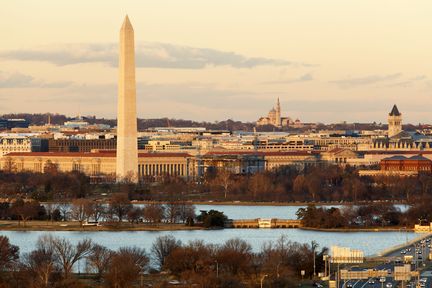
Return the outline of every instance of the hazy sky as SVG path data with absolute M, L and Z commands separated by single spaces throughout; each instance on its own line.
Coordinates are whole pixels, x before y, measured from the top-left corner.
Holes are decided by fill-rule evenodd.
M 228 119 L 254 121 L 268 112 L 280 96 L 283 115 L 309 122 L 385 122 L 394 102 L 403 114 L 405 123 L 432 123 L 432 1 L 380 0 L 349 1 L 345 0 L 195 0 L 138 0 L 134 1 L 84 0 L 65 1 L 53 0 L 1 0 L 0 8 L 0 114 L 15 112 L 50 112 L 115 117 L 117 88 L 118 35 L 124 16 L 128 14 L 134 27 L 136 40 L 138 117 L 143 118 L 167 117 L 211 121 Z

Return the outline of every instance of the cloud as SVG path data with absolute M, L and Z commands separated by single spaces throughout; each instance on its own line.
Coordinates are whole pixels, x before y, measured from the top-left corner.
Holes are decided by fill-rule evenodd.
M 399 82 L 389 84 L 384 87 L 402 87 L 404 88 L 412 86 L 416 83 L 419 82 L 426 80 L 427 80 L 427 76 L 423 75 L 419 75 L 419 76 L 412 77 L 402 81 L 397 81 Z
M 427 80 L 427 76 L 425 75 L 420 75 L 409 79 L 409 81 L 420 81 Z
M 137 113 L 140 118 L 154 118 L 169 117 L 181 119 L 204 120 L 210 121 L 230 118 L 237 119 L 254 119 L 262 113 L 267 113 L 266 108 L 263 112 L 261 107 L 272 106 L 274 99 L 267 100 L 259 93 L 255 91 L 224 88 L 212 83 L 185 82 L 179 83 L 164 84 L 137 82 Z M 101 117 L 115 118 L 117 106 L 117 83 L 95 84 L 85 84 L 75 83 L 60 91 L 53 89 L 34 89 L 30 94 L 28 90 L 20 89 L 5 91 L 0 90 L 0 97 L 4 102 L 8 103 L 8 107 L 0 111 L 0 113 L 7 113 L 11 111 L 30 112 L 38 113 L 47 111 L 72 115 L 76 115 L 78 110 L 85 115 L 97 115 Z M 21 103 L 26 103 L 25 107 Z
M 6 73 L 0 71 L 0 88 L 5 88 L 26 87 L 32 87 L 32 86 L 34 79 L 32 76 L 19 73 L 18 72 L 10 74 Z
M 20 73 L 20 72 L 9 73 L 0 71 L 0 89 L 5 88 L 29 88 L 33 87 L 48 88 L 64 88 L 72 85 L 72 82 L 47 82 L 39 80 L 36 80 L 33 76 Z
M 186 69 L 201 69 L 210 66 L 230 66 L 236 68 L 251 68 L 259 66 L 284 66 L 307 67 L 314 66 L 310 64 L 285 60 L 260 57 L 249 57 L 233 52 L 229 52 L 206 48 L 198 48 L 162 43 L 146 43 L 136 45 L 136 67 L 159 68 Z M 59 66 L 86 63 L 103 63 L 115 67 L 118 65 L 118 45 L 114 43 L 106 43 L 104 44 L 80 44 L 58 45 L 54 47 L 43 47 L 39 49 L 33 49 L 13 50 L 0 52 L 0 58 L 11 60 L 32 61 L 37 61 L 48 62 Z
M 276 84 L 289 84 L 293 83 L 306 82 L 314 80 L 314 78 L 312 74 L 311 73 L 307 73 L 305 74 L 300 76 L 296 78 L 287 79 L 285 80 L 267 81 L 262 83 L 263 84 L 271 84 L 269 85 Z
M 402 74 L 400 73 L 394 73 L 396 74 L 380 75 L 371 75 L 363 77 L 355 78 L 349 78 L 341 80 L 331 81 L 329 82 L 335 84 L 344 89 L 370 85 L 388 81 L 395 80 L 400 78 Z

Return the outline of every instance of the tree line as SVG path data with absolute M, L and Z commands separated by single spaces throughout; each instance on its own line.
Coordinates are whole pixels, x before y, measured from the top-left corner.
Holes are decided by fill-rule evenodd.
M 357 170 L 365 167 L 342 167 L 334 165 L 318 165 L 304 167 L 288 166 L 282 166 L 268 171 L 247 175 L 236 175 L 223 170 L 207 171 L 202 184 L 197 190 L 206 193 L 208 198 L 223 200 L 266 201 L 307 202 L 351 202 L 356 203 L 376 201 L 387 201 L 413 203 L 426 196 L 432 196 L 432 174 L 421 173 L 417 176 L 411 177 L 386 176 L 380 177 L 360 177 Z
M 27 197 L 42 201 L 69 201 L 76 198 L 98 197 L 102 194 L 124 193 L 128 195 L 129 200 L 182 201 L 190 200 L 201 201 L 209 200 L 224 201 L 272 201 L 295 202 L 352 202 L 357 203 L 375 201 L 387 201 L 413 203 L 424 197 L 432 195 L 432 174 L 422 173 L 414 177 L 385 176 L 381 177 L 360 177 L 357 172 L 358 168 L 348 166 L 342 167 L 332 165 L 299 167 L 295 166 L 283 166 L 267 171 L 251 174 L 235 174 L 223 169 L 208 169 L 202 179 L 187 179 L 167 175 L 156 178 L 147 179 L 137 184 L 125 182 L 121 183 L 106 183 L 92 184 L 89 177 L 77 171 L 65 173 L 60 171 L 53 165 L 47 163 L 44 174 L 25 172 L 15 173 L 6 169 L 0 172 L 0 196 L 5 198 L 12 197 Z
M 148 119 L 142 119 L 138 118 L 138 129 L 143 130 L 156 127 L 204 127 L 211 130 L 250 131 L 252 131 L 255 124 L 250 122 L 243 122 L 230 119 L 221 121 L 209 122 L 204 121 L 200 122 L 189 120 L 164 118 Z M 9 119 L 25 119 L 32 125 L 45 125 L 48 121 L 49 117 L 52 125 L 62 125 L 67 121 L 73 120 L 76 117 L 70 117 L 56 113 L 14 113 L 9 114 L 4 114 L 0 116 L 0 118 Z M 116 119 L 97 118 L 96 116 L 85 116 L 82 118 L 90 124 L 105 124 L 114 127 L 118 124 Z M 272 131 L 271 129 L 266 131 Z
M 145 223 L 149 224 L 168 223 L 174 224 L 181 223 L 189 225 L 193 225 L 196 217 L 195 212 L 195 206 L 189 202 L 150 203 L 140 207 L 136 205 L 132 205 L 126 194 L 117 193 L 112 195 L 108 203 L 82 198 L 72 200 L 72 202 L 54 203 L 49 203 L 42 205 L 37 201 L 29 200 L 25 201 L 19 198 L 12 202 L 4 202 L 0 203 L 0 219 L 7 220 L 19 220 L 25 226 L 27 221 L 32 220 L 65 221 L 79 221 L 82 227 L 84 222 L 98 222 L 103 220 L 106 223 L 121 223 L 126 221 L 132 224 Z
M 230 239 L 222 244 L 208 244 L 199 240 L 183 243 L 170 235 L 158 237 L 148 250 L 137 247 L 123 247 L 115 251 L 95 243 L 89 239 L 80 240 L 75 244 L 66 239 L 46 234 L 39 238 L 33 251 L 20 255 L 18 246 L 12 245 L 7 236 L 0 236 L 0 286 L 5 288 L 10 287 L 42 288 L 53 287 L 140 287 L 144 284 L 149 284 L 153 287 L 165 287 L 170 279 L 176 279 L 185 286 L 199 285 L 199 287 L 258 287 L 263 275 L 267 277 L 263 287 L 295 287 L 299 281 L 300 271 L 305 270 L 305 277 L 313 277 L 315 259 L 315 271 L 324 270 L 323 255 L 327 253 L 327 248 L 320 249 L 315 242 L 304 244 L 289 241 L 285 236 L 265 244 L 259 251 L 255 252 L 247 241 L 237 238 Z M 80 268 L 85 271 L 78 270 L 78 263 L 86 263 Z
M 362 205 L 335 207 L 328 208 L 326 207 L 318 207 L 314 205 L 308 205 L 307 207 L 298 209 L 296 213 L 298 219 L 302 220 L 304 227 L 321 228 L 359 228 L 382 227 L 407 227 L 412 228 L 416 224 L 428 225 L 432 220 L 432 208 L 429 203 L 432 199 L 432 197 L 428 197 L 410 206 L 405 212 L 391 203 L 373 203 Z

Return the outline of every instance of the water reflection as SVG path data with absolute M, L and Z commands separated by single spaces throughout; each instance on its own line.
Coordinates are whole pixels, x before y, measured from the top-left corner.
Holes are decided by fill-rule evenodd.
M 220 244 L 231 238 L 238 237 L 248 241 L 253 247 L 254 251 L 258 251 L 265 242 L 270 241 L 274 241 L 282 235 L 286 235 L 289 240 L 304 243 L 309 243 L 314 240 L 322 247 L 329 247 L 333 245 L 339 245 L 364 250 L 365 255 L 371 255 L 390 247 L 404 243 L 418 236 L 419 235 L 412 232 L 334 232 L 309 231 L 298 229 L 225 229 L 223 230 L 204 230 L 182 231 L 129 231 L 119 232 L 111 231 L 89 232 L 65 231 L 49 232 L 54 235 L 67 238 L 74 243 L 86 237 L 90 238 L 96 243 L 106 246 L 111 249 L 115 250 L 124 246 L 137 246 L 149 250 L 153 242 L 158 236 L 170 234 L 185 243 L 194 240 L 202 240 L 208 243 Z M 10 241 L 14 244 L 19 246 L 21 252 L 28 252 L 34 249 L 38 237 L 48 232 L 38 231 L 2 231 L 1 234 L 9 237 Z

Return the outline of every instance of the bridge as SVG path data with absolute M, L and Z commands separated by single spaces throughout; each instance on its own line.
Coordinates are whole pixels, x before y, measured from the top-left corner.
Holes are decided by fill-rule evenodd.
M 230 228 L 299 228 L 303 226 L 301 220 L 284 219 L 270 218 L 258 218 L 254 219 L 230 219 L 225 223 L 225 227 Z

